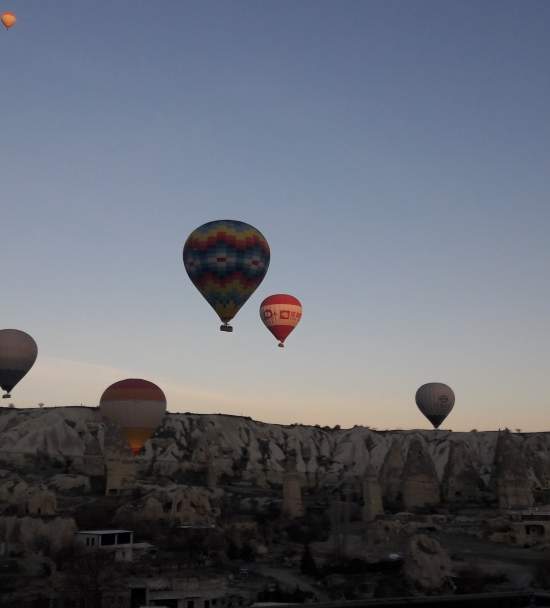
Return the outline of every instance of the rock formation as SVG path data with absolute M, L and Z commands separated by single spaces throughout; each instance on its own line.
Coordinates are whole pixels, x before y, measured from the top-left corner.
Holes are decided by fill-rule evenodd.
M 418 439 L 414 439 L 410 444 L 402 477 L 402 489 L 403 503 L 406 510 L 437 505 L 440 501 L 440 494 L 439 483 L 434 465 L 432 460 L 425 450 L 422 442 Z
M 174 485 L 150 491 L 144 498 L 129 501 L 118 509 L 113 521 L 122 526 L 130 526 L 136 522 L 143 521 L 159 522 L 164 521 L 172 524 L 209 525 L 215 523 L 216 519 L 220 514 L 220 510 L 216 503 L 220 500 L 220 491 L 213 491 L 200 487 Z
M 302 497 L 301 476 L 296 471 L 296 459 L 295 452 L 292 452 L 287 459 L 285 474 L 283 480 L 283 506 L 282 508 L 283 514 L 290 518 L 298 518 L 304 516 L 304 511 Z
M 135 462 L 132 457 L 124 456 L 110 455 L 106 462 L 106 495 L 114 495 L 131 491 L 135 484 L 137 471 L 137 467 Z
M 30 494 L 27 505 L 27 513 L 30 515 L 47 516 L 51 516 L 55 515 L 57 508 L 57 502 L 55 494 L 52 492 L 44 489 L 40 489 L 37 491 Z
M 29 551 L 47 551 L 52 554 L 72 545 L 74 536 L 77 529 L 74 519 L 59 517 L 47 520 L 27 516 L 23 517 L 7 516 L 9 517 L 0 517 L 1 542 L 5 542 L 12 548 L 16 549 L 20 548 Z
M 396 439 L 394 439 L 389 450 L 387 452 L 382 467 L 379 479 L 381 484 L 385 509 L 393 510 L 397 510 L 401 508 L 402 504 L 402 478 L 404 466 L 404 460 L 402 454 L 402 443 Z
M 451 578 L 452 572 L 451 561 L 448 554 L 435 539 L 420 533 L 412 537 L 409 541 L 405 558 L 404 573 L 409 582 L 417 589 L 423 593 L 451 591 L 453 587 Z
M 384 512 L 382 500 L 381 488 L 375 468 L 371 465 L 369 465 L 366 470 L 365 474 L 362 481 L 363 509 L 362 515 L 364 522 L 369 522 L 374 520 L 378 515 L 382 515 Z
M 169 414 L 137 460 L 132 458 L 115 431 L 105 426 L 96 407 L 50 407 L 23 409 L 0 409 L 0 502 L 6 505 L 18 505 L 29 487 L 44 483 L 58 494 L 100 493 L 129 493 L 140 479 L 162 479 L 182 484 L 211 486 L 237 482 L 268 488 L 281 486 L 286 475 L 287 499 L 287 512 L 299 514 L 298 487 L 306 483 L 311 490 L 336 487 L 346 475 L 361 476 L 368 466 L 377 473 L 386 512 L 437 504 L 440 496 L 445 504 L 486 504 L 499 501 L 503 508 L 532 505 L 534 489 L 541 495 L 550 485 L 550 433 L 527 434 L 486 432 L 452 433 L 413 430 L 379 432 L 360 426 L 348 429 L 266 424 L 242 417 L 225 415 Z M 295 467 L 292 472 L 284 469 L 290 450 L 294 451 Z
M 445 502 L 449 504 L 478 504 L 482 500 L 484 485 L 483 481 L 472 460 L 471 455 L 467 449 L 465 444 L 452 441 L 450 448 L 448 460 L 445 469 L 442 486 L 442 491 Z
M 513 509 L 529 507 L 534 504 L 533 491 L 533 481 L 525 458 L 520 446 L 509 431 L 504 431 L 499 434 L 496 448 L 494 472 L 494 480 L 499 508 L 504 509 Z

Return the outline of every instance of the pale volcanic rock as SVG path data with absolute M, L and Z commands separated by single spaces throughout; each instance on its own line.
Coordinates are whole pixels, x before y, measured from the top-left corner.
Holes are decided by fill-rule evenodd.
M 90 482 L 88 477 L 83 475 L 58 474 L 52 477 L 49 481 L 49 486 L 60 492 L 71 492 L 78 491 L 79 494 L 85 494 L 90 492 Z
M 160 521 L 159 514 L 161 519 L 165 519 L 165 514 L 162 507 L 158 510 L 156 503 L 161 504 L 157 499 L 149 498 L 143 501 L 130 502 L 125 504 L 118 508 L 112 520 L 108 525 L 117 525 L 126 528 L 130 528 L 139 522 L 146 521 Z
M 364 522 L 369 522 L 374 520 L 377 516 L 385 514 L 384 513 L 382 498 L 381 488 L 375 468 L 371 464 L 366 470 L 362 480 L 362 490 L 363 504 L 362 517 Z
M 534 482 L 534 472 L 528 465 L 527 460 L 521 445 L 510 432 L 505 431 L 500 434 L 497 443 L 495 459 L 494 478 L 499 507 L 505 509 L 513 509 L 529 507 L 534 504 L 533 490 Z
M 533 475 L 533 482 L 540 488 L 550 488 L 550 452 L 549 454 L 545 434 L 530 434 L 525 436 L 523 443 L 523 452 L 528 460 L 531 464 Z
M 162 503 L 158 499 L 153 496 L 149 496 L 145 501 L 145 502 L 138 516 L 142 519 L 152 521 L 158 521 L 164 518 L 165 515 L 163 509 Z
M 533 489 L 550 487 L 550 433 L 507 434 L 508 449 L 517 457 L 503 461 L 502 449 L 497 450 L 498 432 L 454 433 L 442 430 L 376 431 L 360 426 L 342 430 L 316 426 L 267 424 L 238 416 L 173 413 L 166 415 L 161 425 L 135 462 L 137 478 L 176 476 L 179 482 L 193 484 L 203 471 L 204 484 L 244 482 L 260 487 L 282 488 L 286 460 L 290 451 L 295 452 L 297 471 L 304 489 L 336 485 L 347 475 L 361 476 L 368 466 L 378 474 L 385 508 L 393 510 L 420 504 L 415 495 L 422 496 L 421 504 L 434 504 L 438 492 L 448 502 L 475 502 L 488 494 L 495 500 L 498 492 L 502 505 L 531 505 Z M 109 460 L 132 459 L 117 433 L 107 430 L 96 407 L 49 407 L 24 409 L 0 409 L 0 461 L 2 468 L 14 471 L 21 479 L 43 481 L 56 488 L 49 480 L 60 474 L 77 474 L 97 480 L 105 476 L 105 466 Z M 109 488 L 123 488 L 123 478 L 133 479 L 133 475 L 119 475 L 115 480 L 113 468 L 109 466 Z M 10 502 L 15 487 L 3 488 L 5 478 L 0 479 L 0 500 Z M 421 444 L 421 459 L 412 456 L 411 446 Z M 70 488 L 58 488 L 63 493 Z
M 408 543 L 404 567 L 404 573 L 409 582 L 422 592 L 434 592 L 452 589 L 452 564 L 449 556 L 437 540 L 423 534 L 419 534 L 411 538 Z
M 4 479 L 0 482 L 0 503 L 17 506 L 17 511 L 21 514 L 26 514 L 44 516 L 54 516 L 57 510 L 57 501 L 55 493 L 47 489 L 40 482 L 36 485 L 28 484 L 17 477 L 8 480 Z
M 396 520 L 375 520 L 367 524 L 365 530 L 365 540 L 368 546 L 371 551 L 377 548 L 381 548 L 386 553 L 388 547 L 394 546 L 396 551 L 400 544 L 403 531 L 403 526 L 401 522 Z
M 49 455 L 82 456 L 85 450 L 85 440 L 91 438 L 86 422 L 94 419 L 97 414 L 93 408 L 47 408 L 35 410 L 24 410 L 25 414 L 19 422 L 9 419 L 0 426 L 2 440 L 0 443 L 2 452 L 22 453 L 33 454 L 44 453 Z
M 195 524 L 210 524 L 214 523 L 216 515 L 220 512 L 211 504 L 211 497 L 215 494 L 205 489 L 198 487 L 177 488 L 171 495 L 171 502 L 170 517 L 172 521 L 177 521 L 182 524 L 184 523 Z
M 450 445 L 449 455 L 445 469 L 442 486 L 443 494 L 446 503 L 478 503 L 482 498 L 482 492 L 484 487 L 484 483 L 473 461 L 472 455 L 467 448 L 466 444 L 453 441 Z
M 292 519 L 302 517 L 304 514 L 304 510 L 302 498 L 301 481 L 300 475 L 290 472 L 285 474 L 283 485 L 283 503 L 282 510 L 283 514 Z
M 21 504 L 25 499 L 29 491 L 29 485 L 17 477 L 5 480 L 0 483 L 0 502 L 17 505 Z
M 414 439 L 410 444 L 402 476 L 402 494 L 404 507 L 407 509 L 437 505 L 440 501 L 440 495 L 439 482 L 433 461 L 427 452 L 425 451 L 423 442 L 419 439 Z
M 19 546 L 28 551 L 38 550 L 46 544 L 53 554 L 72 545 L 77 526 L 72 518 L 57 517 L 45 520 L 39 518 L 24 516 L 26 517 L 0 517 L 0 526 L 3 536 L 3 540 L 14 546 Z
M 396 439 L 395 439 L 385 457 L 379 478 L 383 494 L 385 506 L 391 509 L 396 509 L 402 505 L 402 486 L 401 482 L 405 463 L 402 452 L 402 444 Z
M 48 516 L 52 516 L 56 514 L 57 508 L 57 500 L 55 495 L 53 492 L 43 489 L 39 489 L 31 494 L 27 503 L 27 512 L 29 515 Z
M 214 524 L 220 513 L 220 509 L 217 505 L 222 495 L 222 491 L 218 490 L 213 491 L 203 487 L 185 486 L 176 486 L 167 488 L 159 488 L 152 491 L 143 499 L 136 501 L 130 501 L 119 508 L 114 516 L 114 522 L 127 526 L 137 521 L 158 521 L 163 520 L 181 524 L 198 524 L 205 525 Z

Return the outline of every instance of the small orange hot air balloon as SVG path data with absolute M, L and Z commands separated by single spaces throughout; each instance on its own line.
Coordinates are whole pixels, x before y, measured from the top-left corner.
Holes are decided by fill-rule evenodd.
M 0 16 L 0 20 L 6 29 L 7 30 L 8 30 L 15 25 L 17 19 L 16 18 L 15 14 L 14 14 L 10 12 L 5 12 Z

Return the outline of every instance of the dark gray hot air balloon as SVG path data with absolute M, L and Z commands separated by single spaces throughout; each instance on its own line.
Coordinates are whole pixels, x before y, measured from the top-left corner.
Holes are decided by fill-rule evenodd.
M 15 386 L 27 373 L 35 362 L 37 355 L 37 345 L 33 338 L 25 332 L 14 329 L 4 329 L 0 331 L 0 386 L 6 393 L 2 398 L 10 398 L 10 392 Z
M 455 396 L 453 390 L 447 385 L 442 383 L 435 382 L 422 385 L 417 391 L 415 398 L 417 406 L 424 415 L 432 424 L 434 428 L 438 428 L 452 410 L 455 402 Z

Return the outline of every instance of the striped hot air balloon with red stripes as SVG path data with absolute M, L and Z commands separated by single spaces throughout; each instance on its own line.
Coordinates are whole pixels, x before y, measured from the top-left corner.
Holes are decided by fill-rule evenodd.
M 260 306 L 260 316 L 264 324 L 279 342 L 278 346 L 283 347 L 286 339 L 300 321 L 302 314 L 302 306 L 300 302 L 296 297 L 286 294 L 274 294 L 264 299 Z
M 118 426 L 127 440 L 134 455 L 138 453 L 160 424 L 166 411 L 166 398 L 162 390 L 154 383 L 141 379 L 126 379 L 114 383 L 105 390 L 100 401 L 100 410 L 103 417 Z

